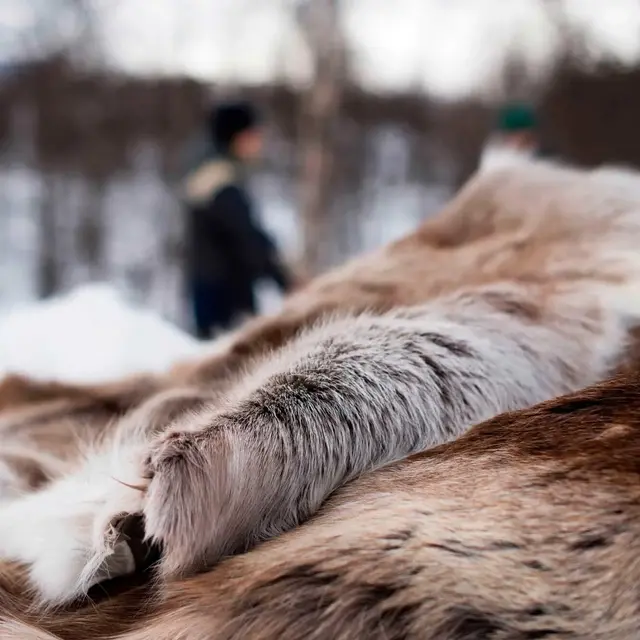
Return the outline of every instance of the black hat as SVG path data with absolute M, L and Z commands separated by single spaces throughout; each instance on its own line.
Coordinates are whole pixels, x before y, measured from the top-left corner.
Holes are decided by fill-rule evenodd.
M 255 127 L 259 124 L 259 116 L 256 110 L 249 102 L 231 102 L 218 105 L 212 109 L 209 115 L 209 131 L 216 148 L 220 151 L 227 152 L 235 136 L 242 132 Z

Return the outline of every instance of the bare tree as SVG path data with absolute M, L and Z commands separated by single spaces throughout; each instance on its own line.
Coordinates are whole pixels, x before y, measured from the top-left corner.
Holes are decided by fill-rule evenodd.
M 346 73 L 346 51 L 339 16 L 339 0 L 309 0 L 299 4 L 297 16 L 307 40 L 312 59 L 312 76 L 307 90 L 303 93 L 299 137 L 301 160 L 300 189 L 301 213 L 303 223 L 304 267 L 308 275 L 314 275 L 327 266 L 327 246 L 330 241 L 329 228 L 330 187 L 334 150 L 336 117 L 339 111 Z
M 40 297 L 45 298 L 55 293 L 59 288 L 61 275 L 60 254 L 58 246 L 58 223 L 56 213 L 59 200 L 60 186 L 56 176 L 52 174 L 44 174 L 42 193 L 38 211 L 38 232 L 39 230 L 37 273 L 37 290 Z

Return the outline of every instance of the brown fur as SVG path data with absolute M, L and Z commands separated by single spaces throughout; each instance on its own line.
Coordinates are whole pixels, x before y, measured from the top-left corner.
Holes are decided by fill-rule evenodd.
M 20 480 L 19 490 L 36 489 L 52 478 L 69 469 L 68 463 L 78 461 L 79 447 L 98 440 L 118 419 L 165 386 L 165 382 L 159 378 L 132 378 L 109 384 L 88 386 L 43 382 L 12 374 L 0 382 L 0 437 L 5 445 L 0 452 L 0 462 L 8 467 Z
M 150 376 L 130 378 L 115 382 L 99 385 L 78 385 L 47 381 L 40 381 L 20 375 L 7 375 L 0 383 L 0 412 L 53 401 L 64 400 L 79 402 L 101 402 L 113 412 L 120 413 L 127 410 L 147 397 L 159 390 L 160 381 Z
M 288 639 L 358 638 L 448 640 L 529 640 L 537 638 L 581 638 L 632 640 L 640 626 L 640 601 L 637 594 L 640 568 L 640 376 L 632 375 L 523 411 L 503 415 L 476 427 L 459 440 L 369 474 L 341 490 L 310 523 L 245 555 L 228 560 L 206 574 L 167 584 L 164 602 L 154 604 L 145 588 L 69 613 L 31 617 L 11 598 L 22 596 L 5 570 L 0 600 L 5 616 L 10 612 L 68 640 L 116 637 L 129 640 Z

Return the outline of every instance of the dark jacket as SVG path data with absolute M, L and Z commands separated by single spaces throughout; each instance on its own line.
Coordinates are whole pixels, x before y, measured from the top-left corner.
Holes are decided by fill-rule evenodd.
M 274 243 L 256 219 L 247 193 L 244 188 L 239 171 L 230 161 L 217 159 L 203 164 L 187 176 L 184 185 L 184 193 L 188 211 L 188 270 L 191 278 L 200 282 L 226 283 L 242 297 L 249 294 L 257 280 L 265 278 L 274 280 L 283 291 L 289 288 L 290 283 L 287 271 L 280 261 Z

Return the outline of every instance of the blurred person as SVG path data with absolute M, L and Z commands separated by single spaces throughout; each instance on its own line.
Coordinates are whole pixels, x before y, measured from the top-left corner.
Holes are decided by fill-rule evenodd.
M 489 139 L 483 150 L 480 161 L 480 169 L 492 168 L 525 161 L 532 158 L 545 156 L 548 154 L 542 152 L 539 139 L 537 116 L 533 107 L 525 103 L 512 103 L 505 106 L 499 111 L 496 130 Z
M 251 104 L 244 102 L 218 104 L 208 115 L 206 139 L 195 165 L 183 180 L 183 195 L 188 215 L 188 244 L 187 267 L 189 291 L 197 336 L 205 340 L 219 330 L 229 329 L 245 316 L 256 314 L 255 286 L 260 279 L 272 279 L 284 293 L 291 287 L 291 278 L 278 253 L 275 243 L 255 217 L 251 199 L 245 185 L 246 169 L 260 158 L 263 145 L 263 128 L 258 114 Z

